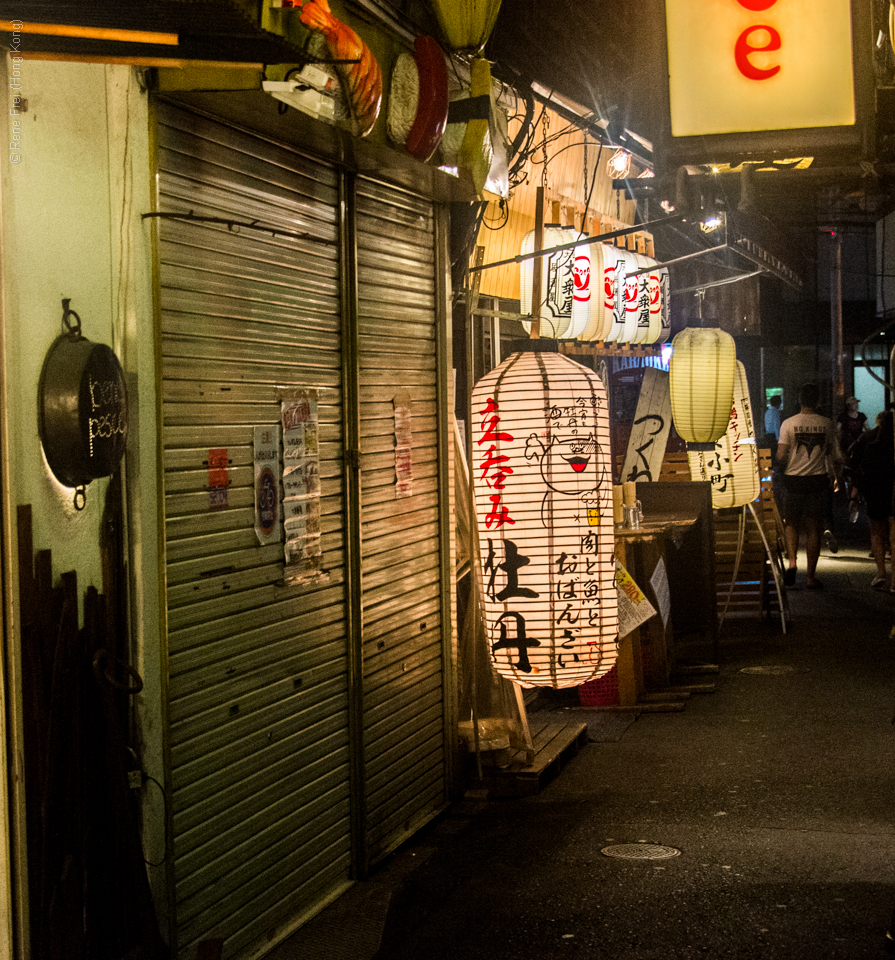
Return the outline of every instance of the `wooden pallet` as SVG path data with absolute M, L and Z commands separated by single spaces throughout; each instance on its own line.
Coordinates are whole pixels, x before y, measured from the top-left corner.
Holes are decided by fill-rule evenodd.
M 483 766 L 482 786 L 488 790 L 489 796 L 499 798 L 521 797 L 536 795 L 588 742 L 587 726 L 583 723 L 549 723 L 530 720 L 530 728 L 534 750 L 534 758 L 530 763 L 526 749 L 515 750 L 510 756 L 508 764 L 499 766 Z

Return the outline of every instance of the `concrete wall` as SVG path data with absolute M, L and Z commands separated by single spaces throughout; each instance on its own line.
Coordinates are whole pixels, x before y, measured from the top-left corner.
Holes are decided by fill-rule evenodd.
M 112 346 L 126 371 L 130 408 L 128 450 L 125 458 L 126 524 L 132 661 L 147 683 L 139 704 L 139 728 L 134 737 L 144 768 L 163 783 L 159 639 L 165 635 L 159 602 L 159 552 L 156 367 L 152 273 L 151 223 L 140 216 L 152 208 L 148 98 L 135 71 L 123 66 L 6 60 L 3 81 L 7 92 L 6 143 L 0 143 L 3 342 L 2 366 L 7 454 L 3 510 L 9 560 L 15 553 L 15 505 L 32 505 L 35 549 L 52 549 L 54 574 L 75 568 L 81 596 L 90 584 L 102 590 L 99 536 L 107 479 L 88 485 L 86 508 L 79 512 L 73 508 L 72 490 L 59 485 L 46 465 L 38 434 L 37 404 L 38 382 L 46 353 L 61 330 L 62 298 L 68 298 L 81 319 L 83 336 Z M 144 810 L 148 815 L 147 859 L 158 859 L 163 848 L 163 802 L 159 791 L 146 791 Z M 14 621 L 6 661 L 9 693 L 15 703 L 18 679 Z M 14 562 L 8 587 L 14 615 L 17 589 Z M 13 818 L 21 822 L 21 794 L 14 803 Z

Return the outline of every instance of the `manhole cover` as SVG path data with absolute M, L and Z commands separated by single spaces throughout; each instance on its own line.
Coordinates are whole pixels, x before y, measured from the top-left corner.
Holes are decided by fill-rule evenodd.
M 680 854 L 680 850 L 667 846 L 644 843 L 636 843 L 634 844 L 622 844 L 610 846 L 602 849 L 601 853 L 610 857 L 643 860 L 658 860 L 672 858 Z
M 758 675 L 784 675 L 809 672 L 809 668 L 784 665 L 775 665 L 771 666 L 759 666 L 743 668 L 740 672 L 745 674 Z

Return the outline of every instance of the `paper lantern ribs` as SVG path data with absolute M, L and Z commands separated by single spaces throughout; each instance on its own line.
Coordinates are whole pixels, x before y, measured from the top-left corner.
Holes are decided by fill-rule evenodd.
M 608 672 L 616 661 L 618 621 L 614 560 L 614 526 L 607 395 L 601 378 L 565 355 L 538 351 L 513 354 L 478 383 L 473 392 L 472 470 L 483 579 L 483 607 L 492 662 L 498 672 L 523 686 L 573 687 Z

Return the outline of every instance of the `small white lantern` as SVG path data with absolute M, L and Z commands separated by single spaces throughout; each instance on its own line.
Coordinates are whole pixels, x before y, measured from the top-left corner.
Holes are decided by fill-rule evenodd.
M 745 367 L 737 360 L 734 400 L 726 433 L 716 442 L 712 451 L 688 451 L 691 479 L 695 481 L 707 481 L 711 482 L 712 504 L 714 508 L 740 507 L 755 500 L 760 495 L 760 483 L 754 426 Z
M 638 331 L 641 311 L 639 297 L 641 277 L 633 275 L 640 269 L 638 254 L 623 249 L 624 267 L 624 281 L 622 291 L 622 299 L 619 309 L 623 309 L 623 320 L 622 329 L 617 342 L 628 343 L 642 342 L 638 339 Z
M 680 437 L 688 443 L 713 445 L 726 432 L 733 402 L 736 367 L 736 353 L 734 340 L 730 335 L 716 327 L 703 327 L 684 329 L 673 338 L 669 372 L 669 379 L 673 422 Z
M 586 342 L 607 339 L 612 327 L 613 318 L 615 281 L 608 255 L 614 248 L 601 243 L 595 243 L 590 246 L 591 293 L 589 318 L 580 338 Z M 608 277 L 606 271 L 608 267 L 609 271 Z
M 669 339 L 671 332 L 670 309 L 670 279 L 667 267 L 662 267 L 657 270 L 656 284 L 658 289 L 654 291 L 652 276 L 650 282 L 650 289 L 651 315 L 654 311 L 653 303 L 656 302 L 656 312 L 659 318 L 659 334 L 653 342 L 664 343 Z
M 612 310 L 612 316 L 610 328 L 604 339 L 608 342 L 624 342 L 626 310 L 625 297 L 625 290 L 627 267 L 627 253 L 624 249 L 607 244 L 604 249 L 604 306 L 607 311 Z
M 634 343 L 652 344 L 660 341 L 663 331 L 663 319 L 668 320 L 667 298 L 668 278 L 667 268 L 659 268 L 656 259 L 636 253 L 637 270 L 649 270 L 637 276 L 637 328 Z M 665 276 L 663 283 L 663 271 Z
M 472 397 L 472 469 L 483 578 L 483 608 L 492 662 L 497 672 L 523 686 L 570 687 L 605 674 L 616 663 L 618 617 L 614 562 L 614 526 L 607 395 L 602 380 L 594 372 L 563 355 L 539 351 L 513 354 L 476 384 Z
M 539 334 L 553 339 L 575 337 L 586 328 L 590 312 L 590 253 L 586 245 L 541 257 L 541 304 L 532 304 L 534 259 L 522 261 L 520 273 L 521 288 L 520 295 L 522 314 L 540 317 Z M 573 228 L 551 224 L 543 227 L 543 250 L 569 243 L 584 236 Z M 522 255 L 534 252 L 535 231 L 529 231 L 524 237 L 521 250 Z M 587 290 L 576 290 L 576 274 L 579 283 L 587 280 Z M 522 321 L 530 330 L 532 321 Z

